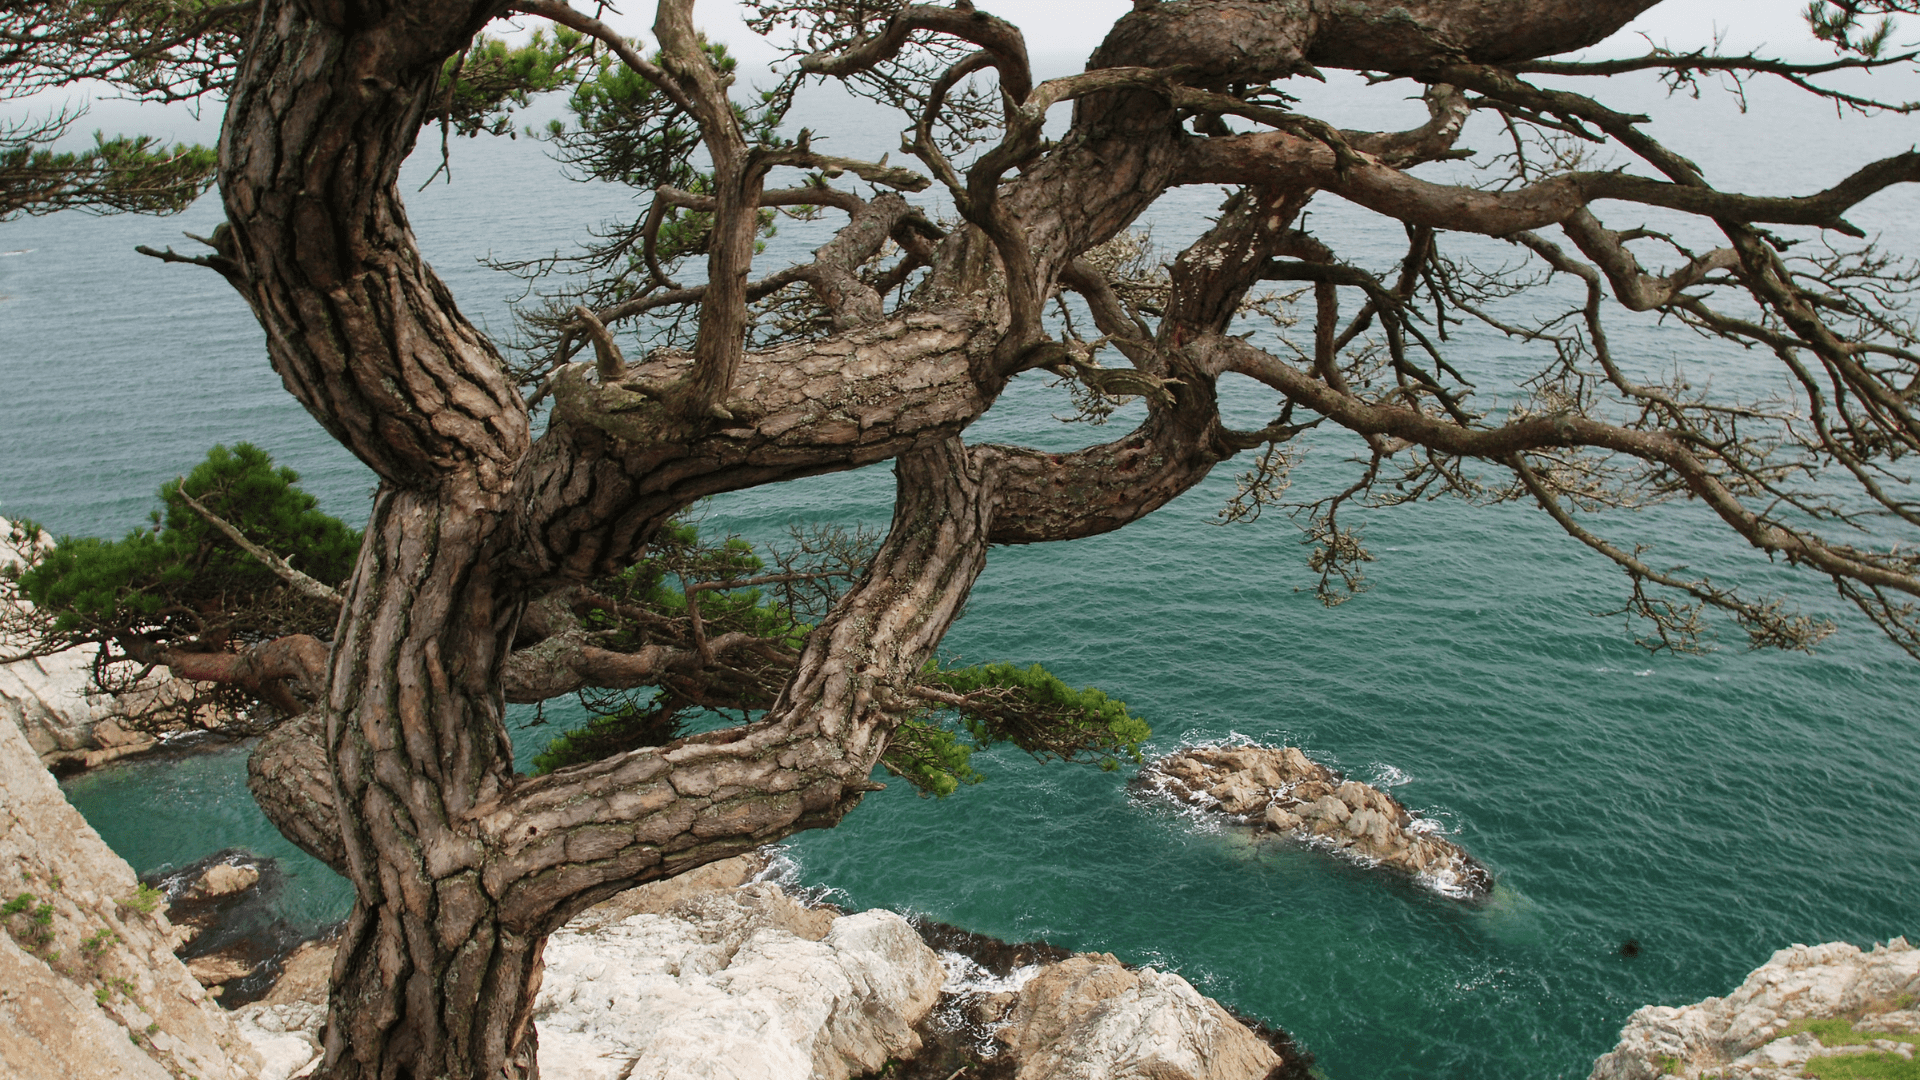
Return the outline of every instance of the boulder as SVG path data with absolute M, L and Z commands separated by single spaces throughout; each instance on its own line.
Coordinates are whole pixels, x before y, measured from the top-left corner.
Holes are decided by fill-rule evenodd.
M 1909 1067 L 1920 1036 L 1920 953 L 1901 937 L 1866 951 L 1844 942 L 1813 946 L 1797 945 L 1778 951 L 1728 996 L 1679 1007 L 1647 1006 L 1633 1013 L 1613 1050 L 1597 1060 L 1589 1080 L 1650 1080 L 1667 1075 L 1689 1080 L 1710 1076 L 1733 1080 L 1788 1080 L 1800 1077 L 1813 1058 L 1863 1054 L 1880 1056 L 1885 1065 Z
M 195 897 L 215 897 L 231 895 L 252 887 L 260 880 L 260 871 L 254 866 L 239 866 L 223 863 L 219 863 L 209 867 L 189 891 L 189 895 Z
M 685 898 L 661 914 L 640 914 L 585 932 L 565 928 L 548 940 L 545 977 L 534 1016 L 541 1025 L 542 1075 L 559 1075 L 545 1063 L 550 1049 L 569 1060 L 575 1075 L 649 1078 L 736 1077 L 763 1080 L 842 1080 L 878 1069 L 891 1057 L 910 1057 L 920 1046 L 913 1027 L 932 1009 L 946 976 L 938 960 L 902 917 L 883 910 L 823 919 L 771 885 L 761 884 Z
M 1025 983 L 998 1037 L 1016 1064 L 1015 1080 L 1262 1080 L 1283 1061 L 1268 1044 L 1177 974 L 1150 969 L 1130 969 L 1110 955 L 1081 955 L 1049 965 Z
M 1403 872 L 1444 895 L 1462 899 L 1482 898 L 1493 886 L 1490 872 L 1456 845 L 1440 837 L 1388 793 L 1338 774 L 1308 759 L 1297 747 L 1192 747 L 1146 766 L 1136 782 L 1137 787 L 1206 809 L 1217 810 L 1264 831 L 1307 839 L 1317 846 L 1342 852 L 1369 865 L 1379 865 Z

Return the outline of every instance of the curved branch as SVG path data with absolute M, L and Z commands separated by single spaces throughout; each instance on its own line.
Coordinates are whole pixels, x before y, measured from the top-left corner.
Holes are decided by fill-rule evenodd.
M 1280 183 L 1322 188 L 1365 207 L 1409 223 L 1500 236 L 1564 222 L 1595 200 L 1616 199 L 1726 220 L 1816 226 L 1855 236 L 1864 235 L 1840 216 L 1866 198 L 1894 184 L 1920 181 L 1920 152 L 1911 151 L 1870 164 L 1828 190 L 1800 198 L 1747 196 L 1613 172 L 1576 172 L 1510 191 L 1494 192 L 1426 182 L 1370 158 L 1344 167 L 1324 145 L 1282 132 L 1193 140 L 1178 183 Z
M 1692 494 L 1756 548 L 1785 555 L 1836 576 L 1849 578 L 1874 586 L 1920 596 L 1920 576 L 1882 562 L 1899 559 L 1826 543 L 1817 537 L 1788 528 L 1751 511 L 1679 438 L 1669 432 L 1632 430 L 1568 412 L 1529 417 L 1492 428 L 1469 428 L 1405 407 L 1372 403 L 1342 393 L 1241 339 L 1216 335 L 1193 345 L 1190 350 L 1209 364 L 1250 376 L 1357 433 L 1387 435 L 1452 455 L 1501 460 L 1532 449 L 1581 447 L 1605 449 L 1671 468 Z
M 992 485 L 956 436 L 901 456 L 894 524 L 868 575 L 853 587 L 808 639 L 792 679 L 760 723 L 630 752 L 526 781 L 470 814 L 496 853 L 483 871 L 483 886 L 512 924 L 546 930 L 614 891 L 838 819 L 873 785 L 868 777 L 908 709 L 905 692 L 960 609 L 985 560 Z
M 931 31 L 967 41 L 991 53 L 1005 95 L 1015 106 L 1024 102 L 1034 86 L 1023 36 L 1015 25 L 967 5 L 960 7 L 909 5 L 894 15 L 877 37 L 861 41 L 838 53 L 816 52 L 800 59 L 800 68 L 809 73 L 843 78 L 868 70 L 897 56 L 916 31 Z

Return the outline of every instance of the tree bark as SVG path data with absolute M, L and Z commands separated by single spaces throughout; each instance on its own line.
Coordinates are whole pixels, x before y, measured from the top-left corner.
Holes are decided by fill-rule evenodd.
M 834 308 L 835 334 L 754 354 L 744 349 L 746 283 L 764 168 L 742 140 L 721 84 L 700 58 L 687 0 L 662 0 L 659 26 L 671 78 L 693 105 L 719 172 L 715 250 L 693 355 L 658 354 L 626 371 L 575 364 L 555 378 L 553 421 L 538 439 L 491 343 L 467 322 L 415 246 L 395 184 L 446 59 L 505 6 L 503 0 L 264 0 L 221 134 L 225 272 L 253 307 L 286 388 L 382 481 L 330 655 L 323 703 L 264 743 L 249 780 L 278 825 L 353 881 L 357 899 L 335 961 L 324 1075 L 357 1080 L 534 1075 L 533 1009 L 545 936 L 577 911 L 619 890 L 839 819 L 871 787 L 870 774 L 912 702 L 906 691 L 959 612 L 993 542 L 1038 542 L 1117 529 L 1188 489 L 1239 446 L 1219 424 L 1212 380 L 1230 366 L 1285 383 L 1219 339 L 1236 303 L 1275 250 L 1309 188 L 1331 183 L 1423 194 L 1369 168 L 1335 169 L 1331 152 L 1286 134 L 1197 140 L 1164 95 L 1138 88 L 1090 95 L 1061 145 L 1018 176 L 980 173 L 970 181 L 1015 301 L 967 289 L 991 270 L 981 232 L 964 228 L 938 250 L 927 303 L 888 318 L 852 269 L 905 215 L 895 199 L 875 199 L 803 278 Z M 539 695 L 558 684 L 512 674 L 510 653 L 529 598 L 628 566 L 663 522 L 701 496 L 895 458 L 898 490 L 891 531 L 869 571 L 807 639 L 790 681 L 759 722 L 529 778 L 515 777 L 503 715 L 508 694 Z M 1272 184 L 1207 238 L 1240 257 L 1176 268 L 1176 305 L 1146 366 L 1174 382 L 1138 432 L 1065 456 L 963 444 L 958 436 L 1030 357 L 1037 308 L 1083 253 L 1126 227 L 1170 186 L 1207 169 L 1251 168 Z M 1121 20 L 1095 64 L 1164 66 L 1254 80 L 1354 58 L 1363 35 L 1383 35 L 1361 58 L 1376 71 L 1552 51 L 1597 40 L 1651 0 L 1532 0 L 1515 13 L 1462 3 L 1207 0 L 1145 7 Z M 555 638 L 551 651 L 603 681 L 650 675 L 675 657 L 594 655 L 583 643 Z M 981 19 L 1014 101 L 1028 97 L 1023 46 Z M 1353 424 L 1394 432 L 1429 420 L 1380 408 Z M 1304 401 L 1325 387 L 1285 385 Z M 319 738 L 324 758 L 298 752 Z

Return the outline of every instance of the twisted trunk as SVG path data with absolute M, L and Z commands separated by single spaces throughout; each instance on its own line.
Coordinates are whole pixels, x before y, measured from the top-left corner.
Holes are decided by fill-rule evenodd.
M 1181 380 L 1140 430 L 1115 443 L 1064 456 L 962 445 L 959 437 L 1028 354 L 1005 343 L 1009 304 L 961 289 L 943 306 L 883 316 L 845 260 L 902 220 L 902 207 L 883 199 L 804 276 L 835 311 L 835 335 L 754 355 L 744 350 L 744 293 L 762 168 L 738 137 L 721 83 L 701 65 L 687 0 L 663 1 L 659 36 L 680 91 L 697 103 L 722 176 L 716 246 L 695 354 L 654 356 L 618 386 L 578 364 L 556 379 L 554 420 L 538 440 L 490 342 L 466 321 L 414 245 L 395 184 L 446 59 L 506 5 L 502 0 L 263 0 L 221 137 L 222 269 L 254 308 L 286 388 L 382 480 L 328 665 L 321 708 L 275 735 L 256 759 L 251 782 L 277 824 L 353 880 L 357 900 L 334 965 L 325 1075 L 363 1079 L 529 1076 L 536 1070 L 531 1012 L 546 934 L 610 893 L 839 819 L 857 801 L 910 702 L 906 690 L 964 604 L 990 543 L 1056 540 L 1120 527 L 1188 489 L 1239 445 L 1218 424 L 1212 381 L 1226 363 L 1183 352 L 1182 333 L 1218 333 L 1247 280 L 1179 280 L 1186 315 L 1167 320 L 1151 366 Z M 527 598 L 627 566 L 661 523 L 702 495 L 895 458 L 899 487 L 891 531 L 869 572 L 809 637 L 786 687 L 759 722 L 528 779 L 515 777 L 503 713 L 509 685 L 530 696 L 557 684 L 509 674 L 510 651 Z M 1370 18 L 1398 35 L 1366 59 L 1386 69 L 1505 52 L 1467 45 L 1520 27 L 1524 52 L 1588 41 L 1647 5 L 1647 0 L 1533 0 L 1522 19 L 1451 15 L 1474 4 L 1225 2 L 1148 6 L 1123 20 L 1095 61 L 1262 76 L 1344 57 Z M 1019 223 L 1014 252 L 1029 308 L 1086 249 L 1121 230 L 1193 164 L 1191 142 L 1164 98 L 1129 90 L 1086 100 L 1063 147 L 1003 186 L 996 220 Z M 1316 175 L 1305 169 L 1254 213 L 1231 218 L 1243 276 L 1260 269 Z M 935 285 L 979 275 L 988 264 L 964 229 L 935 265 Z M 570 663 L 606 669 L 673 663 L 672 656 L 614 659 L 577 648 Z M 628 386 L 684 388 L 656 398 Z

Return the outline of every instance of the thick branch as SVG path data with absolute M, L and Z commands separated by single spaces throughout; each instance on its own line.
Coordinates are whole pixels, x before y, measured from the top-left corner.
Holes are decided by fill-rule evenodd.
M 1920 181 L 1920 152 L 1908 152 L 1868 165 L 1827 191 L 1804 197 L 1756 197 L 1611 172 L 1575 172 L 1512 191 L 1493 192 L 1427 182 L 1370 159 L 1342 168 L 1334 153 L 1321 143 L 1279 132 L 1192 141 L 1179 183 L 1280 183 L 1325 189 L 1351 201 L 1408 223 L 1499 236 L 1565 222 L 1594 200 L 1617 199 L 1727 220 L 1817 226 L 1857 236 L 1862 234 L 1840 216 L 1867 197 L 1894 184 Z

